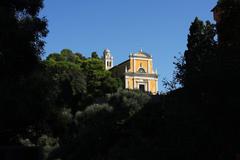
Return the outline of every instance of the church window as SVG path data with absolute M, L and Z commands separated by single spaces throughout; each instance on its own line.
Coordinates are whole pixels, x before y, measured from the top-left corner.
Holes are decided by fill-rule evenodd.
M 144 69 L 143 68 L 139 68 L 138 72 L 141 73 L 146 73 Z
M 111 67 L 111 62 L 107 61 L 107 66 L 110 67 Z

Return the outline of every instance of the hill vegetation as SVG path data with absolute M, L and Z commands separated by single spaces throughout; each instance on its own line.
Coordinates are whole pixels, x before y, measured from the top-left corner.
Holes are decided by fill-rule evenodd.
M 152 96 L 142 92 L 129 90 L 124 90 L 120 80 L 112 77 L 110 72 L 105 70 L 103 62 L 94 51 L 90 57 L 85 57 L 80 53 L 74 53 L 69 49 L 64 49 L 59 53 L 52 53 L 44 60 L 40 58 L 43 53 L 44 43 L 43 38 L 47 36 L 47 20 L 37 15 L 43 6 L 42 0 L 32 2 L 25 0 L 20 1 L 4 0 L 0 2 L 0 71 L 1 75 L 0 82 L 0 159 L 4 160 L 17 159 L 66 160 L 84 159 L 89 160 L 129 160 L 162 159 L 166 160 L 177 159 L 201 159 L 221 160 L 225 159 L 232 160 L 239 159 L 240 151 L 239 105 L 240 55 L 240 3 L 236 0 L 220 0 L 216 7 L 220 8 L 221 21 L 215 25 L 208 21 L 204 22 L 196 17 L 189 29 L 187 48 L 183 55 L 176 59 L 172 81 L 164 81 L 170 92 L 155 96 Z

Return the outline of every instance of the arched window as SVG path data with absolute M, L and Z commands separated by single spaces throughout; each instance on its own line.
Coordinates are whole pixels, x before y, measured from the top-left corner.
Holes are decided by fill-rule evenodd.
M 111 65 L 111 61 L 107 61 L 107 66 L 110 67 L 111 67 L 112 63 Z
M 138 72 L 141 73 L 146 73 L 144 69 L 143 68 L 139 68 Z

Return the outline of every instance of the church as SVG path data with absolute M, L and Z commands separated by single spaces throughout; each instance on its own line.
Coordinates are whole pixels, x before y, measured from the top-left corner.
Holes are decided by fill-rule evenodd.
M 129 59 L 115 66 L 113 66 L 113 57 L 109 49 L 105 49 L 103 53 L 103 58 L 105 66 L 105 69 L 110 71 L 111 72 L 113 77 L 120 78 L 123 82 L 125 89 L 138 90 L 150 93 L 155 96 L 158 92 L 158 77 L 157 70 L 154 71 L 153 66 L 153 60 L 151 55 L 141 50 L 140 51 L 136 53 L 132 53 L 129 55 Z

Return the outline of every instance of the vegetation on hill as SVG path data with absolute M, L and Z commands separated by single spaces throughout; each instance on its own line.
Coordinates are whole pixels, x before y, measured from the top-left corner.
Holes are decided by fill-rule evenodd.
M 186 52 L 175 62 L 176 69 L 173 75 L 173 81 L 165 83 L 171 91 L 154 97 L 138 91 L 122 90 L 121 80 L 112 77 L 110 72 L 105 70 L 103 62 L 99 57 L 96 52 L 92 52 L 91 57 L 85 57 L 80 53 L 75 53 L 69 49 L 64 49 L 59 53 L 51 53 L 45 60 L 41 60 L 40 56 L 43 52 L 44 43 L 43 39 L 47 34 L 47 20 L 38 16 L 39 11 L 43 6 L 42 0 L 31 1 L 23 0 L 19 1 L 9 0 L 1 0 L 0 5 L 1 18 L 0 27 L 0 69 L 1 73 L 0 84 L 0 159 L 10 160 L 6 157 L 15 157 L 19 159 L 19 154 L 10 154 L 21 146 L 29 148 L 40 148 L 41 160 L 75 160 L 82 159 L 107 160 L 176 159 L 239 159 L 240 130 L 239 125 L 239 95 L 236 91 L 240 89 L 239 81 L 240 47 L 239 0 L 220 0 L 217 6 L 221 8 L 221 20 L 216 26 L 208 21 L 204 22 L 197 18 L 190 25 Z M 181 89 L 177 89 L 176 85 L 182 85 Z

